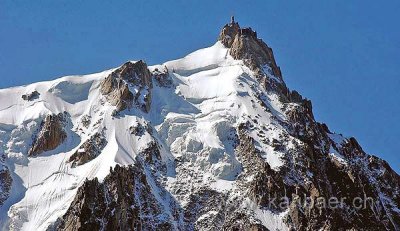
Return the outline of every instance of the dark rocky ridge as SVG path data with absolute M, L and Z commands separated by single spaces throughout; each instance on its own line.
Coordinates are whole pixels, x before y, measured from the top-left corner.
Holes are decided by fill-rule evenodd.
M 116 166 L 105 179 L 103 183 L 99 183 L 97 179 L 86 181 L 83 186 L 79 189 L 75 198 L 66 214 L 56 224 L 52 229 L 73 231 L 78 230 L 171 230 L 172 225 L 161 219 L 162 209 L 156 198 L 152 193 L 151 186 L 148 182 L 144 167 L 139 164 L 134 166 L 124 167 Z
M 286 114 L 289 120 L 282 123 L 287 128 L 288 136 L 279 141 L 280 144 L 289 142 L 289 137 L 298 140 L 297 149 L 288 153 L 287 158 L 297 158 L 295 163 L 287 159 L 288 164 L 278 172 L 273 171 L 260 156 L 259 151 L 255 148 L 253 139 L 247 135 L 247 125 L 243 124 L 238 128 L 239 142 L 237 153 L 245 169 L 256 177 L 250 185 L 246 184 L 243 188 L 249 188 L 249 197 L 253 198 L 261 207 L 266 207 L 272 195 L 279 198 L 287 195 L 292 198 L 286 222 L 295 230 L 350 230 L 400 230 L 400 214 L 397 209 L 400 205 L 400 177 L 386 162 L 374 156 L 366 154 L 354 138 L 347 139 L 340 147 L 336 147 L 333 140 L 329 137 L 331 133 L 326 125 L 316 122 L 313 114 L 311 101 L 304 99 L 298 92 L 289 90 L 284 83 L 281 72 L 274 59 L 272 50 L 262 40 L 257 38 L 257 33 L 250 28 L 240 28 L 239 24 L 233 21 L 229 24 L 225 25 L 220 34 L 219 39 L 229 49 L 229 53 L 236 59 L 243 60 L 248 67 L 254 71 L 265 90 L 277 93 L 283 102 L 293 105 L 286 110 Z M 304 195 L 313 198 L 321 197 L 326 198 L 334 197 L 341 198 L 347 197 L 344 207 L 339 209 L 319 209 L 308 207 L 299 207 L 296 203 L 299 197 Z M 375 202 L 374 207 L 354 212 L 350 198 L 364 197 L 367 196 L 373 198 Z M 346 167 L 329 155 L 331 145 L 338 153 L 342 153 L 351 164 Z M 305 177 L 306 184 L 299 183 L 295 178 L 299 176 L 307 176 L 310 172 L 313 177 Z M 280 81 L 277 81 L 262 70 L 265 65 L 270 66 L 271 74 Z M 381 198 L 382 192 L 396 204 L 392 205 Z M 370 175 L 374 176 L 374 180 L 369 179 Z
M 47 115 L 44 120 L 41 124 L 39 131 L 33 139 L 34 141 L 31 148 L 28 153 L 29 156 L 35 156 L 40 154 L 43 152 L 52 150 L 58 147 L 67 138 L 67 134 L 64 129 L 64 127 L 66 120 L 66 114 L 60 113 L 56 115 Z
M 179 220 L 178 213 L 179 207 L 168 193 L 159 183 L 158 176 L 164 167 L 161 161 L 160 153 L 157 142 L 151 142 L 148 147 L 136 156 L 134 165 L 122 167 L 118 165 L 113 169 L 110 168 L 110 174 L 100 183 L 97 178 L 92 180 L 88 180 L 79 188 L 74 200 L 65 215 L 57 220 L 48 230 L 66 230 L 70 231 L 85 230 L 174 230 L 174 225 L 175 221 Z M 168 208 L 165 208 L 166 204 L 161 203 L 159 197 L 169 201 Z M 172 213 L 165 212 L 166 209 Z
M 173 82 L 169 75 L 169 71 L 167 67 L 165 66 L 163 70 L 160 70 L 156 68 L 152 73 L 153 77 L 158 85 L 158 86 L 163 87 L 171 87 L 173 84 Z
M 147 67 L 146 63 L 141 60 L 136 62 L 127 62 L 113 72 L 101 82 L 101 86 L 100 90 L 103 95 L 105 95 L 110 104 L 116 107 L 116 112 L 122 111 L 133 106 L 136 106 L 146 112 L 150 111 L 152 82 L 151 74 Z M 131 89 L 133 89 L 137 92 L 132 92 Z
M 35 90 L 36 91 L 30 92 L 32 93 L 22 95 L 22 99 L 27 101 L 31 101 L 39 98 L 40 94 L 39 92 Z
M 257 33 L 250 28 L 241 28 L 237 22 L 236 23 L 232 17 L 231 23 L 225 25 L 220 34 L 218 39 L 229 49 L 229 53 L 234 59 L 241 60 L 257 75 L 260 83 L 268 90 L 277 91 L 283 101 L 290 101 L 290 91 L 284 82 L 280 68 L 276 63 L 272 49 L 261 39 L 257 37 Z
M 381 160 L 363 153 L 355 146 L 351 144 L 355 140 L 349 139 L 343 146 L 350 145 L 349 153 L 357 153 L 367 162 L 373 162 L 380 170 L 384 169 L 388 177 L 384 179 L 377 178 L 379 183 L 372 185 L 368 179 L 371 169 L 370 164 L 364 167 L 365 161 L 354 161 L 351 166 L 346 167 L 334 162 L 329 155 L 323 144 L 332 142 L 323 127 L 314 122 L 316 126 L 305 134 L 311 134 L 312 129 L 321 140 L 313 140 L 309 137 L 300 137 L 304 142 L 290 155 L 296 157 L 297 162 L 288 165 L 277 172 L 273 171 L 267 163 L 262 160 L 252 138 L 247 136 L 247 125 L 243 124 L 239 128 L 239 138 L 238 155 L 248 172 L 254 172 L 255 180 L 245 187 L 250 189 L 248 196 L 260 205 L 280 212 L 279 207 L 269 207 L 270 198 L 279 198 L 288 197 L 290 202 L 289 213 L 286 219 L 294 230 L 347 230 L 351 229 L 358 230 L 396 230 L 400 221 L 400 214 L 393 211 L 387 211 L 380 199 L 380 192 L 385 191 L 396 201 L 399 197 L 399 176 L 388 166 L 384 167 Z M 305 197 L 316 199 L 320 197 L 328 199 L 332 197 L 341 198 L 347 198 L 344 202 L 344 206 L 335 209 L 325 208 L 321 209 L 311 206 L 299 206 L 299 201 Z M 365 196 L 373 198 L 376 203 L 374 209 L 368 208 L 356 210 L 352 203 L 352 199 L 357 197 L 364 198 Z M 310 175 L 311 172 L 312 177 L 305 177 L 303 183 L 296 181 L 297 177 Z M 389 193 L 386 188 L 392 188 Z M 382 215 L 376 217 L 376 213 Z
M 231 47 L 234 40 L 239 31 L 240 27 L 238 23 L 234 21 L 234 20 L 233 16 L 230 23 L 225 25 L 220 33 L 218 40 L 225 46 L 229 48 Z
M 4 168 L 0 170 L 0 207 L 3 205 L 4 201 L 8 198 L 10 190 L 11 190 L 12 182 L 12 178 L 10 174 L 10 172 L 7 167 L 2 167 Z
M 107 145 L 107 141 L 104 136 L 103 132 L 97 132 L 81 145 L 75 153 L 69 158 L 68 162 L 70 162 L 72 167 L 76 167 L 77 166 L 82 165 L 92 160 L 98 156 L 106 145 Z

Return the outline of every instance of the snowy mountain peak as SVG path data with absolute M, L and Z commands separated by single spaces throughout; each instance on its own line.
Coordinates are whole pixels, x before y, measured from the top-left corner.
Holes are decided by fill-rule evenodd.
M 149 71 L 146 63 L 141 60 L 136 62 L 127 62 L 117 69 L 115 70 L 101 82 L 100 92 L 105 96 L 112 106 L 116 106 L 115 114 L 133 106 L 136 106 L 146 112 L 150 111 L 151 98 L 152 78 L 150 71 Z
M 230 54 L 236 59 L 241 59 L 245 61 L 252 69 L 262 68 L 267 65 L 271 70 L 274 75 L 282 80 L 282 75 L 280 69 L 277 65 L 271 48 L 267 44 L 257 37 L 257 33 L 250 27 L 241 28 L 237 22 L 233 19 L 230 23 L 225 25 L 220 33 L 218 40 L 228 48 L 230 48 Z
M 195 51 L 182 58 L 149 67 L 144 61 L 127 62 L 119 67 L 92 75 L 69 76 L 54 80 L 0 90 L 0 105 L 0 229 L 9 230 L 261 230 L 331 230 L 351 229 L 400 230 L 400 178 L 385 161 L 364 152 L 356 140 L 331 132 L 326 125 L 315 121 L 311 102 L 298 93 L 287 88 L 272 51 L 251 28 L 242 28 L 233 20 L 223 28 L 215 45 Z M 327 201 L 335 198 L 342 202 L 336 208 L 307 203 L 321 198 Z M 365 206 L 354 205 L 354 198 L 364 198 Z

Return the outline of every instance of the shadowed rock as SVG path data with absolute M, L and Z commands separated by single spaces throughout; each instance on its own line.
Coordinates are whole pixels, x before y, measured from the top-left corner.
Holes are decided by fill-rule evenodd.
M 40 154 L 43 152 L 52 150 L 58 147 L 67 138 L 67 134 L 64 129 L 65 118 L 63 113 L 59 113 L 58 115 L 47 115 L 44 120 L 41 124 L 40 129 L 35 138 L 32 146 L 28 153 L 29 156 L 35 156 Z
M 51 230 L 66 230 L 70 231 L 87 230 L 173 230 L 171 222 L 163 213 L 162 206 L 153 194 L 153 188 L 148 182 L 148 178 L 142 165 L 138 164 L 133 166 L 121 167 L 118 164 L 110 173 L 101 184 L 96 178 L 85 182 L 79 189 L 74 199 L 65 215 L 59 219 Z
M 247 135 L 249 129 L 246 124 L 241 124 L 238 129 L 240 145 L 236 149 L 248 175 L 254 175 L 253 179 L 243 185 L 248 189 L 248 196 L 262 207 L 274 212 L 284 211 L 288 208 L 287 223 L 295 230 L 396 230 L 400 220 L 400 214 L 388 204 L 381 200 L 381 192 L 383 192 L 395 201 L 399 200 L 400 177 L 383 161 L 378 158 L 365 154 L 353 140 L 349 139 L 343 146 L 347 153 L 356 153 L 350 156 L 350 166 L 344 166 L 333 161 L 321 145 L 330 142 L 325 129 L 313 120 L 312 116 L 304 115 L 306 117 L 297 120 L 302 129 L 312 129 L 313 131 L 303 131 L 299 137 L 307 144 L 303 147 L 298 147 L 292 157 L 299 156 L 295 166 L 286 166 L 277 171 L 273 171 L 267 163 L 261 158 L 260 153 L 255 146 L 253 139 Z M 315 200 L 322 198 L 328 200 L 333 197 L 344 199 L 342 204 L 336 208 L 308 204 L 304 204 L 306 197 Z M 356 209 L 353 203 L 353 198 L 367 198 L 372 198 L 367 206 L 361 209 Z M 375 178 L 378 182 L 374 184 L 368 178 L 373 170 L 384 171 L 386 176 Z M 299 176 L 306 176 L 308 171 L 313 176 L 298 184 L 294 183 Z M 279 204 L 281 198 L 288 198 L 288 207 L 281 208 Z M 273 204 L 269 203 L 275 198 L 278 202 Z M 288 142 L 284 139 L 279 142 Z M 359 160 L 364 158 L 366 162 Z M 364 163 L 369 163 L 366 167 Z
M 282 75 L 280 69 L 277 65 L 275 61 L 272 49 L 269 47 L 261 39 L 257 38 L 257 33 L 250 28 L 241 28 L 237 22 L 232 22 L 224 26 L 219 36 L 218 40 L 222 42 L 227 48 L 231 48 L 229 52 L 232 57 L 239 60 L 243 60 L 251 69 L 255 70 L 264 66 L 264 65 L 268 65 L 272 70 L 272 74 L 282 80 Z
M 281 71 L 279 67 L 276 63 L 272 49 L 261 39 L 257 38 L 257 33 L 250 28 L 241 28 L 237 22 L 232 21 L 231 23 L 225 25 L 220 33 L 218 40 L 228 48 L 230 48 L 229 53 L 234 59 L 241 60 L 255 73 L 259 82 L 268 90 L 274 91 L 278 93 L 283 101 L 290 101 L 290 92 L 283 80 Z
M 239 24 L 236 21 L 235 23 L 232 19 L 231 23 L 225 25 L 222 30 L 219 36 L 218 40 L 227 47 L 230 48 L 240 28 Z
M 39 98 L 40 94 L 38 91 L 35 91 L 31 92 L 32 93 L 22 95 L 22 99 L 27 101 L 31 101 Z
M 12 183 L 12 179 L 9 171 L 8 168 L 4 167 L 6 168 L 2 167 L 4 168 L 0 170 L 0 207 L 3 205 L 4 201 L 8 198 L 10 190 L 11 190 Z M 1 165 L 0 167 L 1 169 Z
M 167 67 L 165 66 L 163 70 L 160 70 L 156 68 L 152 73 L 157 84 L 161 87 L 171 87 L 173 83 L 171 78 L 169 75 L 169 71 Z
M 104 136 L 102 132 L 97 132 L 81 145 L 75 153 L 69 158 L 68 162 L 70 162 L 73 168 L 77 166 L 82 165 L 96 158 L 101 152 L 107 144 L 107 141 Z

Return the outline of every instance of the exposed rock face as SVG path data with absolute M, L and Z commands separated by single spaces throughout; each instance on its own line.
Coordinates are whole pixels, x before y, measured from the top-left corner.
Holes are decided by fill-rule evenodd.
M 139 162 L 134 166 L 124 167 L 116 166 L 105 179 L 103 183 L 99 183 L 97 179 L 86 181 L 83 186 L 79 188 L 78 192 L 68 211 L 57 223 L 53 229 L 58 230 L 67 230 L 71 231 L 78 230 L 173 230 L 172 221 L 168 222 L 167 214 L 164 213 L 163 206 L 153 193 L 152 185 L 149 181 L 150 176 L 146 174 L 146 168 Z M 173 203 L 171 208 L 174 209 Z
M 278 92 L 282 99 L 283 100 L 289 101 L 290 95 L 289 97 L 290 92 L 283 80 L 281 71 L 275 60 L 272 49 L 267 44 L 257 37 L 257 33 L 250 28 L 240 28 L 239 24 L 235 22 L 232 22 L 224 26 L 219 36 L 219 40 L 228 48 L 230 48 L 229 53 L 234 59 L 241 60 L 251 69 L 253 70 L 258 77 L 259 82 L 268 90 L 272 90 Z
M 400 191 L 399 176 L 387 165 L 381 160 L 377 161 L 376 157 L 370 156 L 365 153 L 354 138 L 343 141 L 339 146 L 335 145 L 331 134 L 325 125 L 315 122 L 312 111 L 311 101 L 304 100 L 286 113 L 291 123 L 287 125 L 292 136 L 300 141 L 299 145 L 295 152 L 290 154 L 290 158 L 295 158 L 295 162 L 287 161 L 294 165 L 281 169 L 278 175 L 259 169 L 260 177 L 254 182 L 256 187 L 252 196 L 269 195 L 258 199 L 260 205 L 266 206 L 270 194 L 282 195 L 282 188 L 285 188 L 285 194 L 290 198 L 289 219 L 296 230 L 335 230 L 346 229 L 397 230 L 400 217 L 400 213 L 393 211 L 392 202 L 382 201 L 382 192 L 394 201 L 398 200 Z M 299 201 L 305 197 L 315 199 L 320 197 L 328 199 L 333 197 L 345 199 L 339 208 L 321 208 L 309 206 L 299 206 Z M 355 209 L 354 198 L 370 198 L 368 206 L 361 209 Z M 337 158 L 332 152 L 343 154 L 347 164 Z M 388 177 L 381 178 L 382 170 Z M 304 180 L 298 181 L 298 176 L 304 176 Z M 267 185 L 278 185 L 271 188 Z M 386 188 L 391 188 L 390 193 Z M 282 143 L 288 143 L 282 139 Z M 375 169 L 380 169 L 377 173 Z
M 75 153 L 69 158 L 68 162 L 70 162 L 73 168 L 77 166 L 82 165 L 92 160 L 98 156 L 107 144 L 107 141 L 104 136 L 103 132 L 97 132 L 81 145 Z
M 52 150 L 58 147 L 67 138 L 67 134 L 65 130 L 64 131 L 64 126 L 66 122 L 66 115 L 62 113 L 57 114 L 59 115 L 47 115 L 41 125 L 39 131 L 33 139 L 34 141 L 32 146 L 28 153 L 29 156 L 35 156 L 40 154 L 43 152 Z
M 240 28 L 238 23 L 234 22 L 224 26 L 218 38 L 226 47 L 230 48 L 230 55 L 236 59 L 245 61 L 248 66 L 254 70 L 257 70 L 261 67 L 268 65 L 272 70 L 272 74 L 282 80 L 282 75 L 280 69 L 277 65 L 275 61 L 272 49 L 265 44 L 261 39 L 257 38 L 257 33 L 250 28 Z
M 248 196 L 261 205 L 267 206 L 270 198 L 274 197 L 279 198 L 284 197 L 287 192 L 281 189 L 285 187 L 285 186 L 281 175 L 273 170 L 271 168 L 261 157 L 261 152 L 255 147 L 255 143 L 254 139 L 247 135 L 249 129 L 251 129 L 248 124 L 242 124 L 238 127 L 239 143 L 236 150 L 238 156 L 243 164 L 244 169 L 248 172 L 249 175 L 254 175 L 254 180 L 249 184 L 244 182 L 245 187 L 249 188 L 248 192 L 250 192 Z M 271 209 L 278 210 L 278 208 L 273 208 Z
M 11 190 L 12 183 L 12 179 L 9 171 L 8 168 L 0 166 L 0 168 L 4 168 L 0 170 L 0 207 L 3 205 L 4 201 L 8 198 L 10 190 Z
M 164 171 L 165 170 L 161 163 L 159 161 L 161 158 L 160 152 L 158 146 L 158 144 L 154 141 L 153 141 L 148 144 L 148 145 L 141 153 L 145 161 L 153 166 L 158 167 L 156 168 L 160 171 Z
M 286 218 L 288 223 L 296 230 L 395 230 L 399 229 L 400 214 L 396 208 L 400 195 L 400 177 L 383 161 L 373 156 L 368 155 L 363 151 L 354 138 L 346 140 L 340 146 L 333 146 L 334 142 L 331 134 L 325 125 L 315 122 L 309 101 L 305 100 L 302 105 L 290 112 L 291 123 L 287 125 L 291 132 L 288 137 L 280 139 L 279 143 L 288 144 L 292 138 L 295 149 L 289 150 L 287 157 L 294 160 L 286 160 L 287 165 L 278 171 L 273 171 L 267 163 L 261 159 L 260 151 L 256 148 L 255 141 L 247 135 L 252 128 L 245 124 L 239 126 L 238 131 L 240 143 L 237 148 L 237 153 L 244 168 L 248 175 L 254 176 L 252 181 L 243 183 L 244 187 L 249 189 L 248 196 L 262 207 L 279 212 L 282 208 L 274 205 L 281 203 L 269 204 L 273 199 L 288 198 L 288 206 L 283 209 L 290 209 Z M 305 198 L 317 201 L 321 198 L 327 201 L 331 198 L 344 199 L 338 207 L 311 205 L 309 200 L 305 205 Z M 347 164 L 337 159 L 331 152 L 344 153 Z M 354 198 L 361 198 L 366 206 L 358 208 L 359 204 L 355 204 Z M 383 193 L 385 198 L 392 198 L 388 201 L 382 198 Z
M 136 106 L 146 112 L 150 111 L 152 82 L 151 75 L 146 63 L 141 60 L 135 63 L 131 62 L 127 62 L 104 79 L 101 84 L 101 93 L 106 96 L 107 99 L 111 105 L 116 106 L 116 111 L 119 112 L 133 106 Z
M 218 40 L 227 47 L 231 47 L 240 28 L 239 24 L 236 22 L 232 21 L 231 23 L 225 25 L 222 30 L 219 36 Z
M 90 125 L 91 121 L 91 117 L 88 115 L 84 115 L 83 117 L 82 115 L 81 121 L 81 125 L 82 123 L 83 127 L 88 128 Z
M 280 69 L 277 65 L 274 58 L 272 49 L 265 44 L 261 39 L 257 38 L 257 33 L 250 28 L 242 28 L 238 30 L 238 31 L 231 46 L 230 54 L 236 59 L 240 59 L 246 61 L 252 69 L 256 69 L 268 65 L 272 70 L 273 75 L 281 79 L 282 75 Z
M 22 95 L 22 99 L 27 101 L 31 101 L 39 98 L 40 94 L 38 91 L 35 91 L 31 92 L 32 93 Z
M 144 135 L 146 131 L 150 134 L 152 133 L 152 130 L 150 125 L 146 123 L 147 124 L 137 123 L 131 126 L 130 126 L 129 130 L 131 134 L 136 136 L 140 136 Z
M 168 68 L 165 66 L 163 70 L 160 70 L 156 68 L 152 73 L 153 76 L 156 81 L 157 84 L 162 87 L 171 87 L 173 84 L 171 77 L 170 77 Z

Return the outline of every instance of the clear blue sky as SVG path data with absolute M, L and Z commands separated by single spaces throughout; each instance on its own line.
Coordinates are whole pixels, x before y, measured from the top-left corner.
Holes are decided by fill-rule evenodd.
M 48 80 L 65 75 L 91 73 L 117 66 L 127 60 L 143 59 L 150 64 L 154 64 L 181 57 L 193 50 L 211 45 L 215 42 L 221 28 L 233 13 L 242 26 L 251 26 L 273 48 L 287 84 L 312 100 L 317 119 L 328 124 L 331 130 L 357 138 L 366 151 L 384 158 L 400 173 L 399 145 L 400 125 L 398 119 L 400 112 L 400 29 L 400 1 L 265 1 L 116 1 L 32 1 L 16 1 L 0 0 L 0 88 L 26 84 L 42 80 Z

